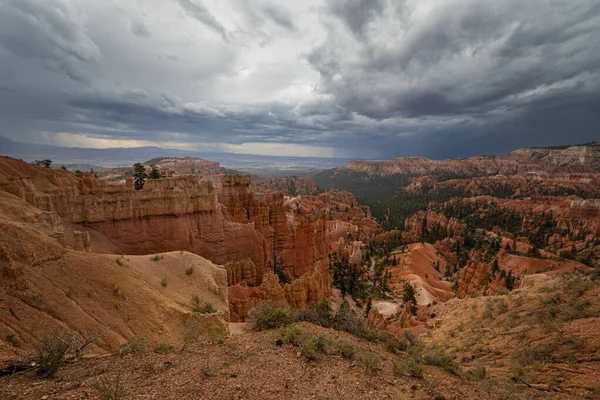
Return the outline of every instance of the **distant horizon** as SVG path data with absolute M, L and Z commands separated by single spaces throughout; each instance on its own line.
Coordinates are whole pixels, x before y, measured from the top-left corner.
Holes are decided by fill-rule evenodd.
M 168 150 L 190 153 L 189 155 L 171 156 L 158 156 L 158 158 L 195 157 L 195 154 L 206 155 L 212 154 L 217 155 L 228 155 L 249 156 L 271 158 L 294 158 L 342 160 L 344 161 L 359 160 L 367 161 L 372 160 L 392 160 L 392 159 L 413 157 L 426 158 L 434 160 L 447 160 L 462 159 L 480 156 L 496 156 L 508 154 L 516 150 L 524 148 L 537 149 L 551 149 L 586 146 L 591 145 L 598 145 L 600 142 L 594 141 L 579 143 L 566 144 L 542 146 L 534 146 L 514 148 L 505 153 L 495 154 L 473 154 L 460 157 L 446 158 L 432 158 L 416 154 L 412 155 L 398 156 L 394 156 L 387 158 L 371 158 L 349 157 L 326 157 L 312 156 L 290 155 L 277 155 L 250 153 L 229 152 L 205 150 L 188 150 L 177 148 L 162 147 L 157 145 L 150 146 L 130 147 L 109 147 L 101 148 L 95 147 L 63 146 L 58 146 L 54 144 L 44 144 L 30 143 L 19 141 L 0 135 L 0 140 L 5 139 L 24 145 L 41 146 L 48 146 L 65 149 L 94 150 L 102 151 L 115 150 L 128 150 L 145 149 Z M 67 164 L 81 164 L 76 162 Z

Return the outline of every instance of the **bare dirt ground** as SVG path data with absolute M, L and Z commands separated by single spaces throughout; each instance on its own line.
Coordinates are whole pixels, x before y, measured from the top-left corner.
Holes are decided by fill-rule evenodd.
M 237 333 L 221 343 L 199 344 L 164 354 L 158 354 L 149 349 L 135 354 L 89 358 L 63 367 L 54 380 L 41 379 L 32 372 L 0 377 L 0 399 L 91 399 L 102 398 L 96 386 L 114 387 L 115 377 L 120 376 L 120 385 L 127 393 L 123 398 L 134 399 L 446 399 L 565 398 L 555 394 L 537 391 L 511 384 L 487 380 L 476 382 L 450 374 L 438 367 L 425 366 L 424 379 L 394 375 L 392 361 L 398 357 L 387 352 L 383 346 L 374 344 L 345 333 L 304 324 L 305 329 L 329 335 L 332 339 L 343 337 L 354 342 L 357 351 L 355 359 L 346 359 L 334 354 L 325 354 L 315 361 L 306 361 L 300 354 L 298 348 L 291 345 L 277 345 L 279 331 L 258 332 L 233 330 Z M 374 353 L 380 361 L 374 375 L 367 373 L 363 356 L 368 352 Z

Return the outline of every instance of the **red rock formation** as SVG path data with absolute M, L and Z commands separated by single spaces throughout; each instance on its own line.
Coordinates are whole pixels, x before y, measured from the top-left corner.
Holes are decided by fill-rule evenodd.
M 313 203 L 309 204 L 311 211 L 306 213 L 293 211 L 281 192 L 266 192 L 255 196 L 249 189 L 250 177 L 243 175 L 226 175 L 222 177 L 219 191 L 211 182 L 196 176 L 186 175 L 147 181 L 143 189 L 136 191 L 129 185 L 112 185 L 98 180 L 91 174 L 74 174 L 67 171 L 44 169 L 4 157 L 0 161 L 0 190 L 16 195 L 44 212 L 55 213 L 62 218 L 68 230 L 67 234 L 78 248 L 89 248 L 85 233 L 73 235 L 73 231 L 89 232 L 92 251 L 122 254 L 146 254 L 176 250 L 188 250 L 219 264 L 228 266 L 230 284 L 244 283 L 261 286 L 264 274 L 274 266 L 284 270 L 295 280 L 281 292 L 293 307 L 305 307 L 307 302 L 324 300 L 332 291 L 328 268 L 330 247 L 329 222 L 326 213 L 320 213 Z M 352 196 L 337 193 L 330 198 L 343 198 L 357 208 L 351 220 L 369 227 L 365 232 L 379 227 L 369 217 L 368 210 L 358 206 Z M 247 306 L 234 311 L 242 320 L 246 316 Z M 269 291 L 259 290 L 259 297 Z
M 490 283 L 490 268 L 488 264 L 475 261 L 470 262 L 460 271 L 459 276 L 457 296 L 460 298 L 470 297 L 476 294 L 484 295 Z

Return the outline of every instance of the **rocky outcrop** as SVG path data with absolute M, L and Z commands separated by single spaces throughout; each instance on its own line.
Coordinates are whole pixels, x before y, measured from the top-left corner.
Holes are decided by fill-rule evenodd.
M 232 286 L 237 284 L 243 282 L 248 285 L 254 286 L 257 282 L 256 275 L 256 267 L 251 259 L 247 259 L 240 261 L 231 261 L 225 264 L 225 267 L 227 271 L 228 279 L 228 285 Z
M 74 249 L 80 251 L 91 252 L 91 241 L 90 236 L 88 231 L 73 231 L 74 245 Z
M 194 157 L 175 157 L 171 158 L 160 158 L 143 163 L 147 174 L 150 174 L 152 166 L 157 168 L 161 177 L 171 177 L 181 175 L 200 175 L 204 176 L 217 175 L 222 175 L 228 173 L 227 169 L 220 167 L 219 163 L 206 160 Z M 107 182 L 118 183 L 122 183 L 128 178 L 133 176 L 133 167 L 120 167 L 96 172 L 99 179 Z
M 484 295 L 490 283 L 490 269 L 489 265 L 476 261 L 468 263 L 460 272 L 459 275 L 457 296 L 460 298 L 470 297 L 474 295 Z

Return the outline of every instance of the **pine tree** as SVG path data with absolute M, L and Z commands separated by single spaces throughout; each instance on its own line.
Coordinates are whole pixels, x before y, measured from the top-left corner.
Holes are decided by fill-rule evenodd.
M 133 167 L 133 171 L 134 187 L 135 190 L 139 190 L 143 188 L 147 175 L 145 171 L 145 167 L 140 163 L 136 163 Z
M 369 296 L 365 311 L 365 316 L 366 314 L 367 318 L 372 308 L 372 301 L 370 297 Z
M 45 168 L 50 168 L 52 163 L 52 160 L 46 159 L 44 160 L 36 160 L 32 163 L 34 164 Z
M 160 179 L 161 177 L 160 171 L 158 169 L 156 165 L 152 165 L 150 174 L 149 174 L 148 178 L 151 179 Z
M 408 282 L 406 282 L 404 286 L 404 288 L 403 301 L 406 303 L 411 302 L 415 305 L 417 303 L 415 295 L 414 287 Z

